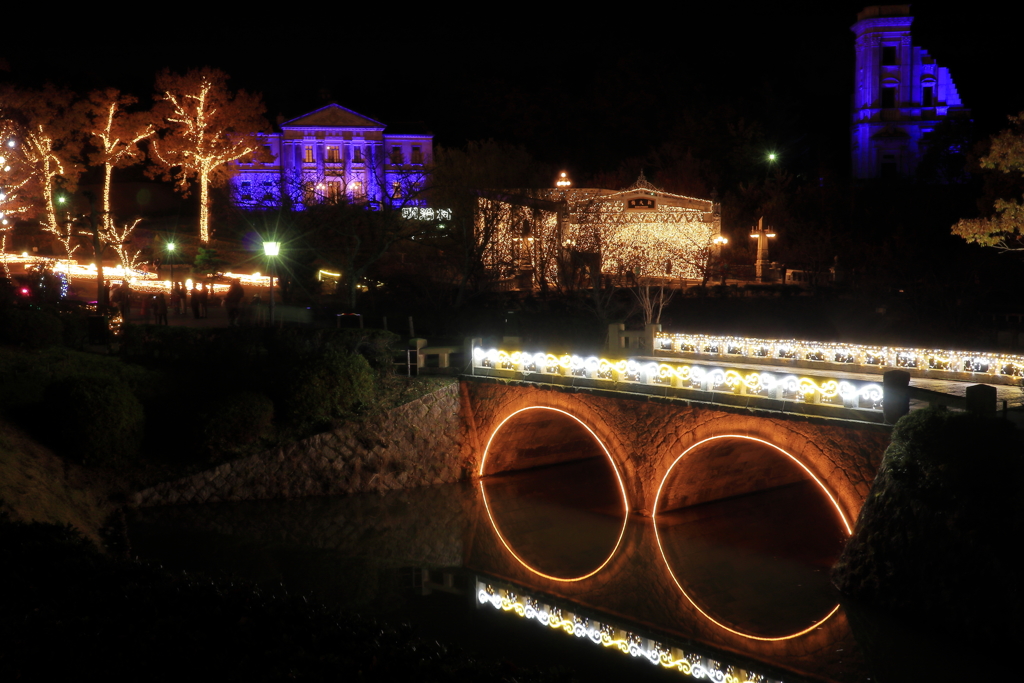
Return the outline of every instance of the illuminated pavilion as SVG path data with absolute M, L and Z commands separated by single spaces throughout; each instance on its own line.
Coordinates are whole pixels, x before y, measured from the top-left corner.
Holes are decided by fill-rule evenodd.
M 712 201 L 664 192 L 652 185 L 641 175 L 636 184 L 624 190 L 561 187 L 541 189 L 480 192 L 475 225 L 485 267 L 500 280 L 515 281 L 518 289 L 583 286 L 598 272 L 628 285 L 655 278 L 700 279 L 707 269 L 721 231 L 720 205 Z
M 266 134 L 264 148 L 273 161 L 261 163 L 255 159 L 245 159 L 235 165 L 231 189 L 236 205 L 245 208 L 269 208 L 280 206 L 283 198 L 289 197 L 293 206 L 299 208 L 311 202 L 340 200 L 397 206 L 413 206 L 426 205 L 417 195 L 425 183 L 427 170 L 432 162 L 432 134 L 425 132 L 402 132 L 336 104 L 331 104 L 280 124 L 280 132 Z

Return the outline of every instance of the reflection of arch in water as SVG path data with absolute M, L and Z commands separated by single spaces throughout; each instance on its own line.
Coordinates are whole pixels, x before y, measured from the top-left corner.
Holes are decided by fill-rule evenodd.
M 615 555 L 621 545 L 628 523 L 628 499 L 622 476 L 612 456 L 604 442 L 591 427 L 574 415 L 564 410 L 547 406 L 529 406 L 515 411 L 504 418 L 493 430 L 487 442 L 481 461 L 478 473 L 480 477 L 512 469 L 507 457 L 503 462 L 501 456 L 495 456 L 499 463 L 488 472 L 488 462 L 493 449 L 499 442 L 495 442 L 498 435 L 510 420 L 529 411 L 549 411 L 555 415 L 550 416 L 563 421 L 570 420 L 566 424 L 575 429 L 583 428 L 593 443 L 597 445 L 614 474 L 622 504 L 622 522 L 614 546 L 611 551 L 596 568 L 577 576 L 561 577 L 549 574 L 530 564 L 513 549 L 512 545 L 501 532 L 482 480 L 478 483 L 489 519 L 497 537 L 508 552 L 523 566 L 536 575 L 558 582 L 576 582 L 592 577 L 603 569 Z M 548 458 L 538 462 L 526 463 L 526 467 L 544 466 L 552 463 Z
M 719 439 L 735 439 L 753 442 L 767 448 L 784 457 L 799 467 L 826 497 L 834 510 L 847 536 L 853 532 L 850 523 L 836 498 L 818 477 L 801 461 L 785 450 L 765 440 L 745 435 L 727 434 L 706 438 L 692 445 L 679 455 L 668 469 L 660 484 L 655 498 L 654 511 L 654 525 L 656 542 L 665 566 L 677 587 L 691 605 L 704 617 L 724 630 L 742 637 L 762 641 L 777 641 L 795 638 L 806 634 L 821 626 L 839 610 L 840 605 L 836 604 L 829 612 L 808 627 L 790 634 L 769 637 L 744 632 L 730 627 L 714 617 L 701 607 L 687 591 L 673 569 L 666 553 L 658 526 L 657 517 L 663 501 L 663 492 L 672 475 L 674 468 L 701 447 Z

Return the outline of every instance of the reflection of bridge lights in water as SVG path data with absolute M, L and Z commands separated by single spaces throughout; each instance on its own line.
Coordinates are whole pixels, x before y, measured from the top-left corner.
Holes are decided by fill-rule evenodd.
M 479 486 L 488 516 L 497 537 L 508 552 L 524 567 L 538 576 L 561 582 L 581 581 L 595 575 L 609 563 L 621 544 L 628 521 L 628 502 L 622 478 L 606 446 L 588 426 L 565 410 L 533 405 L 510 414 L 492 432 L 482 458 L 479 473 L 483 478 L 489 458 L 500 443 L 495 441 L 498 434 L 516 416 L 536 421 L 542 417 L 562 421 L 561 433 L 576 431 L 589 437 L 590 446 L 599 446 L 604 459 L 594 458 L 562 463 L 544 463 L 546 469 L 521 472 L 481 480 Z M 621 525 L 600 510 L 603 504 L 621 508 Z M 580 491 L 581 479 L 595 485 L 591 489 Z M 549 411 L 546 415 L 540 412 L 524 415 L 525 411 Z M 576 488 L 566 486 L 566 479 L 576 484 Z M 606 476 L 609 467 L 615 478 Z
M 704 679 L 720 683 L 781 683 L 775 679 L 719 662 L 696 652 L 668 646 L 652 639 L 642 637 L 628 630 L 547 604 L 535 598 L 518 594 L 518 590 L 497 588 L 476 578 L 477 601 L 482 605 L 490 605 L 497 610 L 516 615 L 552 629 L 634 657 L 699 680 Z
M 851 527 L 840 505 L 816 475 L 789 453 L 766 441 L 744 435 L 722 435 L 704 440 L 690 447 L 675 460 L 660 484 L 654 508 L 654 527 L 658 549 L 676 586 L 691 605 L 708 620 L 730 633 L 754 640 L 767 641 L 786 640 L 807 634 L 831 618 L 839 608 L 827 579 L 827 569 L 838 552 L 836 544 L 851 534 Z M 805 481 L 726 500 L 717 499 L 672 512 L 661 509 L 669 498 L 667 488 L 677 465 L 688 458 L 715 457 L 712 447 L 731 453 L 744 444 L 799 466 Z M 785 533 L 793 526 L 788 522 L 799 514 L 802 522 L 798 535 Z M 743 441 L 730 450 L 730 442 L 722 439 Z

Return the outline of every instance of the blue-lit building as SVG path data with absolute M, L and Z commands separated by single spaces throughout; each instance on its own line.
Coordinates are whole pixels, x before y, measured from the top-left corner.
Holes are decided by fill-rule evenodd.
M 246 159 L 237 163 L 231 182 L 232 195 L 240 207 L 257 209 L 278 207 L 285 198 L 297 209 L 314 202 L 335 201 L 366 202 L 370 207 L 391 206 L 395 207 L 426 206 L 425 200 L 420 196 L 432 161 L 432 134 L 424 132 L 395 129 L 336 104 L 332 104 L 280 124 L 280 132 L 265 135 L 265 158 L 273 160 Z
M 910 5 L 870 6 L 858 14 L 857 21 L 851 28 L 855 35 L 856 64 L 852 122 L 852 169 L 855 179 L 912 175 L 928 145 L 928 136 L 940 122 L 952 118 L 969 118 L 970 112 L 963 105 L 948 69 L 938 65 L 928 51 L 912 44 Z

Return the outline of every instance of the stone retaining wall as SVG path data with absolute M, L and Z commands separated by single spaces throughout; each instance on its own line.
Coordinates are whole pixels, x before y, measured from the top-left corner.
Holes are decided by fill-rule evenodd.
M 466 477 L 460 453 L 464 438 L 459 413 L 459 386 L 455 382 L 421 398 L 382 414 L 260 454 L 243 458 L 179 480 L 159 484 L 134 494 L 134 504 L 141 506 L 305 497 L 403 489 L 418 486 L 455 482 Z

